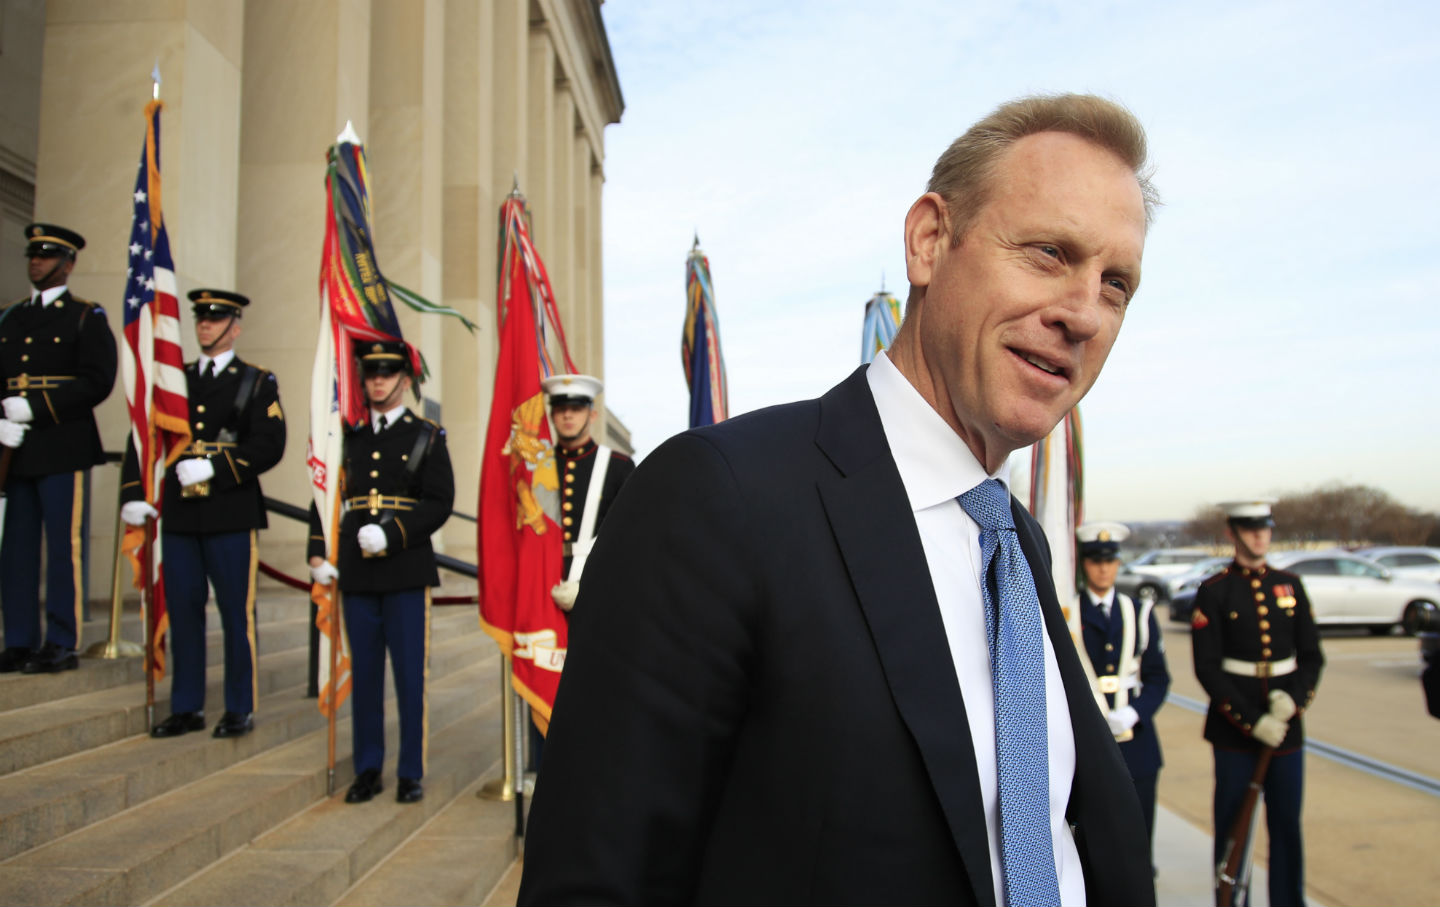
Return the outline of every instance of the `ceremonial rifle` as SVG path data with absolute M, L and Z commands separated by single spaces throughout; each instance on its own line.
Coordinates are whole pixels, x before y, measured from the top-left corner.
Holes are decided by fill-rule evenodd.
M 1258 806 L 1268 768 L 1274 752 L 1273 747 L 1263 747 L 1251 779 L 1216 868 L 1215 890 L 1217 907 L 1241 907 L 1248 903 L 1248 885 L 1255 828 L 1258 820 Z

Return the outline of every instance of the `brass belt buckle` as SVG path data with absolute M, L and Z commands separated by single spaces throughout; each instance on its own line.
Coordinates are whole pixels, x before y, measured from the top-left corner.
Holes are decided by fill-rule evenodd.
M 1259 678 L 1267 678 L 1271 676 L 1272 662 L 1260 661 L 1256 663 L 1256 676 Z
M 1097 678 L 1099 692 L 1106 694 L 1114 694 L 1118 692 L 1120 687 L 1118 675 L 1105 675 Z
M 30 381 L 28 374 L 22 373 L 15 381 L 15 389 L 20 390 L 24 390 L 29 387 Z
M 382 502 L 382 497 L 377 491 L 372 490 L 366 498 L 366 504 L 372 516 L 378 516 Z
M 182 498 L 207 498 L 210 494 L 210 484 L 208 480 L 187 486 L 183 486 L 180 493 Z

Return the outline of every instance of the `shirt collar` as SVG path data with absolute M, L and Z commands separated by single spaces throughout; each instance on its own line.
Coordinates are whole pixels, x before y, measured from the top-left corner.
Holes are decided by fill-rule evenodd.
M 387 427 L 398 421 L 406 410 L 406 405 L 402 402 L 386 411 L 379 411 L 372 407 L 370 409 L 370 420 L 372 427 L 379 424 L 379 420 L 382 416 L 386 418 Z
M 203 354 L 200 355 L 198 362 L 199 371 L 203 375 L 209 362 L 213 361 L 215 364 L 214 372 L 217 375 L 225 369 L 235 357 L 235 351 L 231 348 L 213 358 Z
M 62 285 L 38 292 L 38 297 L 43 306 L 48 306 L 57 299 L 68 291 L 68 285 Z M 32 286 L 32 294 L 31 298 L 33 302 L 37 295 L 37 293 Z
M 1113 587 L 1103 596 L 1097 596 L 1092 588 L 1091 590 L 1087 585 L 1086 589 L 1087 593 L 1096 606 L 1107 613 L 1115 598 L 1115 588 Z
M 960 437 L 929 404 L 883 352 L 878 353 L 867 371 L 867 379 L 879 413 L 886 438 L 913 511 L 919 511 L 956 498 L 990 478 L 996 478 L 1009 490 L 1005 464 L 993 475 L 987 475 L 978 460 Z

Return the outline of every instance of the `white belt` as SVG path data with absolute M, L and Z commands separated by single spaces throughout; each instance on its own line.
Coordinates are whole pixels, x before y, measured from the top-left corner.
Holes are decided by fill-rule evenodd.
M 1228 673 L 1244 676 L 1261 678 L 1287 675 L 1296 671 L 1298 667 L 1297 657 L 1293 656 L 1274 661 L 1262 661 L 1256 662 L 1227 658 L 1223 658 L 1221 664 L 1223 670 Z
M 1122 688 L 1132 690 L 1139 686 L 1139 681 L 1137 676 L 1133 674 L 1123 677 L 1111 673 L 1111 675 L 1097 675 L 1096 679 L 1099 692 L 1106 694 L 1115 694 Z

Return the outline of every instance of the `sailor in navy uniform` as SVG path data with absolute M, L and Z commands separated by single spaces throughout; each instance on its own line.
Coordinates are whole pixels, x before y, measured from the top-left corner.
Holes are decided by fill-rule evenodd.
M 28 270 L 33 292 L 0 313 L 0 376 L 4 381 L 0 443 L 14 451 L 4 491 L 8 495 L 0 555 L 0 600 L 3 604 L 5 648 L 0 655 L 0 672 L 46 673 L 76 668 L 84 591 L 85 498 L 90 466 L 103 462 L 101 441 L 93 410 L 111 393 L 116 373 L 117 349 L 103 308 L 72 295 L 66 284 L 85 241 L 79 234 L 59 226 L 35 223 L 26 227 Z M 46 627 L 41 645 L 39 586 L 42 540 L 44 549 Z
M 1085 581 L 1073 609 L 1079 624 L 1081 661 L 1099 704 L 1116 739 L 1140 798 L 1153 857 L 1153 842 L 1157 779 L 1163 760 L 1153 717 L 1165 700 L 1170 682 L 1159 625 L 1153 612 L 1153 603 L 1139 604 L 1115 588 L 1121 544 L 1129 535 L 1128 527 L 1118 523 L 1087 523 L 1077 528 L 1078 549 Z
M 1269 898 L 1274 907 L 1304 904 L 1301 820 L 1304 757 L 1302 715 L 1312 702 L 1324 662 L 1313 613 L 1299 576 L 1266 565 L 1274 523 L 1269 498 L 1223 504 L 1236 559 L 1223 571 L 1200 584 L 1191 623 L 1196 676 L 1211 698 L 1203 735 L 1212 743 L 1215 766 L 1214 812 L 1215 860 L 1219 862 L 1259 756 L 1266 747 L 1275 750 L 1263 785 L 1269 844 Z
M 257 697 L 255 633 L 257 532 L 268 525 L 258 476 L 276 465 L 284 454 L 286 427 L 275 374 L 237 358 L 233 347 L 241 332 L 241 317 L 250 300 L 238 293 L 214 289 L 197 289 L 189 292 L 201 356 L 185 366 L 192 445 L 166 473 L 163 486 L 162 546 L 169 633 L 167 648 L 172 666 L 171 715 L 151 729 L 153 737 L 171 737 L 203 729 L 206 682 L 206 604 L 212 584 L 224 636 L 224 713 L 212 732 L 215 737 L 238 737 L 252 730 Z M 128 525 L 139 526 L 157 513 L 145 500 L 133 440 L 127 447 L 122 480 L 122 517 Z
M 453 506 L 454 480 L 443 427 L 410 413 L 403 399 L 414 377 L 405 343 L 359 343 L 364 389 L 370 405 L 369 421 L 346 434 L 344 445 L 343 513 L 338 532 L 338 565 L 329 563 L 319 513 L 311 504 L 308 556 L 314 582 L 327 584 L 337 577 L 351 658 L 353 754 L 356 778 L 346 794 L 346 803 L 367 802 L 383 789 L 380 776 L 384 761 L 384 678 L 386 649 L 393 660 L 400 729 L 397 801 L 405 804 L 422 800 L 426 742 L 426 702 L 424 686 L 429 650 L 431 587 L 440 583 L 430 536 L 446 522 Z
M 556 450 L 561 489 L 561 520 L 564 546 L 563 577 L 551 592 L 556 602 L 567 613 L 573 607 L 585 561 L 594 543 L 599 527 L 620 489 L 634 471 L 634 463 L 629 457 L 593 440 L 594 400 L 604 387 L 599 379 L 588 375 L 564 374 L 543 379 L 542 388 L 548 397 L 557 439 Z

